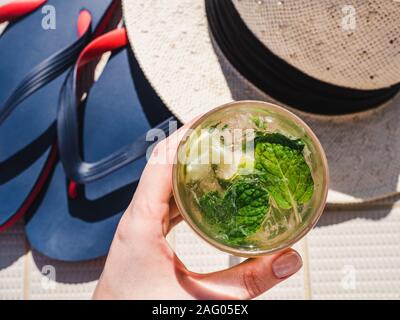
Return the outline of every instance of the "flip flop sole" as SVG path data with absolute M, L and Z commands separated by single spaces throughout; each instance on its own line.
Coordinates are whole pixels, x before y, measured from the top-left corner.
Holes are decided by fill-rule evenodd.
M 34 213 L 30 216 L 26 223 L 26 233 L 29 241 L 34 248 L 49 257 L 66 261 L 78 261 L 91 259 L 107 254 L 110 245 L 120 218 L 130 202 L 146 161 L 145 156 L 103 178 L 78 188 L 78 196 L 72 200 L 68 195 L 68 180 L 60 164 L 58 164 L 43 197 Z M 97 160 L 128 144 L 151 128 L 144 112 L 134 84 L 130 72 L 128 53 L 125 49 L 112 56 L 99 80 L 94 85 L 87 99 L 83 114 L 83 153 L 85 160 L 91 161 Z
M 21 207 L 22 203 L 28 198 L 42 171 L 51 145 L 55 139 L 55 124 L 58 102 L 58 96 L 65 74 L 56 79 L 22 102 L 0 127 L 0 228 L 12 219 Z M 99 0 L 95 2 L 88 0 L 48 0 L 45 5 L 21 20 L 11 25 L 0 38 L 0 104 L 4 102 L 10 93 L 33 67 L 52 54 L 74 42 L 77 38 L 77 19 L 81 10 L 85 8 L 91 13 L 93 27 L 97 26 L 107 9 L 111 4 L 113 0 Z M 54 13 L 55 29 L 46 29 L 42 25 L 48 15 Z

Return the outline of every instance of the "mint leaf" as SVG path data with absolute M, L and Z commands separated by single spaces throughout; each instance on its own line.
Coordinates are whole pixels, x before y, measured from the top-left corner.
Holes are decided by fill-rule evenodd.
M 220 194 L 216 191 L 212 191 L 202 196 L 199 201 L 199 205 L 208 224 L 212 226 L 218 237 L 232 244 L 240 244 L 244 242 L 245 238 L 259 230 L 261 226 L 269 207 L 268 201 L 269 197 L 268 193 L 261 185 L 258 179 L 254 177 L 248 177 L 244 178 L 240 177 L 233 181 L 224 194 Z
M 257 132 L 255 137 L 254 144 L 256 145 L 257 143 L 268 142 L 274 144 L 279 144 L 299 151 L 303 151 L 304 147 L 304 142 L 300 139 L 291 139 L 284 135 L 279 133 L 271 133 Z
M 205 220 L 216 237 L 228 244 L 240 245 L 250 243 L 252 235 L 260 231 L 265 232 L 265 237 L 272 239 L 287 231 L 290 224 L 289 220 L 294 216 L 296 223 L 300 223 L 302 219 L 300 213 L 304 204 L 310 200 L 314 191 L 314 184 L 310 169 L 304 157 L 303 152 L 305 146 L 303 141 L 299 139 L 291 139 L 279 133 L 269 133 L 257 132 L 255 138 L 255 153 L 251 160 L 251 171 L 247 174 L 241 174 L 242 164 L 238 164 L 236 173 L 230 174 L 231 178 L 221 179 L 219 170 L 225 171 L 224 166 L 213 165 L 214 178 L 225 191 L 224 192 L 212 191 L 202 194 L 197 202 Z M 249 161 L 243 161 L 243 165 Z
M 287 140 L 283 139 L 283 144 L 267 142 L 267 140 L 258 141 L 255 150 L 255 168 L 260 174 L 260 178 L 265 185 L 271 197 L 279 208 L 286 209 L 291 209 L 294 211 L 296 222 L 300 223 L 302 219 L 299 213 L 299 206 L 309 201 L 313 195 L 314 185 L 310 170 L 305 160 L 299 143 L 295 141 L 289 143 L 299 146 L 296 148 L 290 148 Z M 274 139 L 278 138 L 282 138 L 275 136 Z
M 206 220 L 211 224 L 218 224 L 228 218 L 223 202 L 223 198 L 218 191 L 212 191 L 203 195 L 199 200 L 199 206 Z
M 240 240 L 254 233 L 260 229 L 261 224 L 264 219 L 269 207 L 269 197 L 268 193 L 261 185 L 257 177 L 245 177 L 247 178 L 238 177 L 227 190 L 225 194 L 224 201 L 227 208 L 233 212 L 232 220 L 228 227 L 231 229 L 228 233 L 232 241 L 235 238 Z

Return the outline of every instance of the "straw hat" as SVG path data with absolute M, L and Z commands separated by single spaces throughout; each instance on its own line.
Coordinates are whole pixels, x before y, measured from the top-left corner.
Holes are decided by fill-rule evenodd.
M 184 122 L 217 106 L 233 100 L 256 99 L 282 104 L 301 116 L 313 129 L 319 137 L 327 154 L 330 164 L 332 181 L 328 200 L 337 203 L 376 200 L 377 195 L 398 195 L 399 186 L 400 158 L 400 97 L 396 94 L 400 86 L 400 1 L 386 1 L 376 0 L 366 1 L 252 0 L 139 0 L 135 1 L 123 0 L 124 17 L 132 50 L 150 83 L 169 109 Z M 276 73 L 286 75 L 278 83 L 278 90 L 288 82 L 287 95 L 304 79 L 311 91 L 298 96 L 313 96 L 320 86 L 330 89 L 327 101 L 331 103 L 336 92 L 349 96 L 364 95 L 365 107 L 349 108 L 350 112 L 341 110 L 339 115 L 323 116 L 309 113 L 308 109 L 302 107 L 308 103 L 301 100 L 297 105 L 296 97 L 287 100 L 285 95 L 278 94 L 257 80 L 257 76 L 246 72 L 251 68 L 253 55 L 252 46 L 245 46 L 247 40 L 240 39 L 241 34 L 235 33 L 237 25 L 244 24 L 250 34 L 245 34 L 248 39 L 261 45 L 261 50 L 267 50 L 271 63 L 283 65 Z M 230 25 L 234 30 L 225 30 L 222 37 L 217 34 L 221 31 L 216 25 Z M 277 83 L 268 73 L 263 73 L 273 86 Z M 243 52 L 230 52 L 237 45 Z M 224 17 L 226 12 L 230 12 L 231 17 Z M 244 51 L 244 67 L 237 61 L 243 61 Z M 210 19 L 210 12 L 217 17 Z M 293 74 L 297 77 L 286 76 Z

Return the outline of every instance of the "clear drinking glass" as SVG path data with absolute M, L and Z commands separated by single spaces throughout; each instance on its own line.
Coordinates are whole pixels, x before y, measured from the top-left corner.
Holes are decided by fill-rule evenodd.
M 239 101 L 223 105 L 205 114 L 192 124 L 188 135 L 180 142 L 173 170 L 173 191 L 176 203 L 184 219 L 200 237 L 219 249 L 231 254 L 244 257 L 266 255 L 291 246 L 305 235 L 317 222 L 323 211 L 327 196 L 329 176 L 327 160 L 323 149 L 318 139 L 309 127 L 298 117 L 282 107 L 269 103 L 257 101 Z M 267 149 L 266 157 L 261 158 L 263 147 Z M 267 144 L 254 147 L 265 140 Z

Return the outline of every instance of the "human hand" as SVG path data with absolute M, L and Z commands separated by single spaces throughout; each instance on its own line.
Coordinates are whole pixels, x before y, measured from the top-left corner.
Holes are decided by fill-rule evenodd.
M 155 148 L 145 168 L 132 201 L 121 219 L 112 243 L 103 272 L 94 293 L 93 299 L 250 299 L 258 296 L 298 271 L 302 265 L 301 256 L 291 248 L 273 255 L 249 259 L 231 268 L 207 274 L 200 274 L 189 271 L 178 258 L 168 244 L 165 237 L 168 233 L 182 218 L 177 208 L 172 195 L 172 166 L 179 141 L 184 135 L 187 128 L 183 127 L 168 138 L 160 142 Z M 156 157 L 165 161 L 154 161 Z

